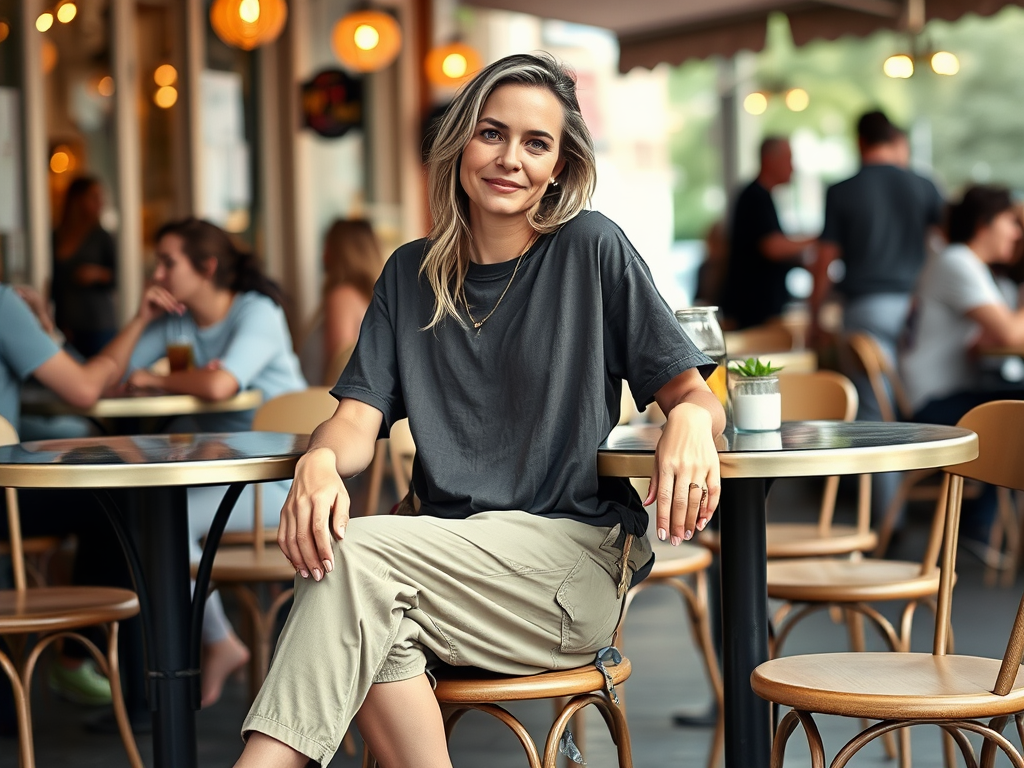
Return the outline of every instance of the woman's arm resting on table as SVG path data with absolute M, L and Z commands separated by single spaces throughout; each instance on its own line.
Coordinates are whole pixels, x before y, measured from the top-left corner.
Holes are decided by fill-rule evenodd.
M 155 388 L 176 394 L 187 394 L 211 401 L 228 400 L 239 392 L 239 384 L 232 374 L 224 370 L 197 369 L 173 372 L 166 375 L 159 375 L 140 368 L 132 373 L 128 381 L 129 385 L 140 388 Z
M 374 407 L 353 399 L 344 398 L 331 418 L 320 425 L 313 433 L 306 453 L 297 464 L 293 483 L 281 512 L 278 539 L 279 547 L 305 579 L 311 574 L 318 581 L 333 570 L 331 534 L 338 540 L 343 539 L 349 517 L 350 499 L 342 479 L 359 473 L 371 463 L 383 414 Z
M 655 394 L 655 399 L 666 415 L 667 421 L 655 452 L 655 473 L 651 479 L 650 489 L 645 506 L 657 500 L 657 529 L 660 540 L 670 537 L 673 545 L 691 538 L 695 529 L 702 531 L 718 506 L 721 488 L 719 459 L 715 440 L 725 429 L 725 412 L 717 398 L 708 387 L 697 369 L 690 369 L 673 378 Z
M 132 351 L 145 327 L 145 322 L 136 316 L 102 351 L 84 363 L 80 363 L 62 350 L 38 367 L 33 373 L 40 382 L 64 400 L 77 408 L 91 408 L 106 390 L 122 378 L 127 368 Z
M 980 346 L 1017 346 L 1024 345 L 1024 309 L 1014 311 L 1002 304 L 990 304 L 977 307 L 966 312 L 967 317 L 979 324 L 983 330 L 976 344 Z

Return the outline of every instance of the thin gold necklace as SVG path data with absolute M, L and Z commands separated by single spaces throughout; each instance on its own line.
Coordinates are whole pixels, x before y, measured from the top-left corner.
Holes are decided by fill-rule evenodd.
M 539 235 L 540 234 L 535 231 L 518 257 L 512 274 L 507 284 L 493 307 L 488 314 L 477 322 L 472 315 L 463 289 L 463 301 L 469 319 L 479 335 L 481 327 L 495 312 L 511 286 L 517 273 L 523 258 L 532 246 Z

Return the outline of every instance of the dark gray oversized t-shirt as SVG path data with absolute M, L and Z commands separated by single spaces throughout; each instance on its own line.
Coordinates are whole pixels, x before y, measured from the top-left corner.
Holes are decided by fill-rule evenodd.
M 848 299 L 882 293 L 911 293 L 926 258 L 926 235 L 929 226 L 940 223 L 944 204 L 940 193 L 932 182 L 908 170 L 885 164 L 864 165 L 855 176 L 829 188 L 826 195 L 825 220 L 821 240 L 839 244 L 846 269 L 845 276 L 837 288 Z
M 596 450 L 618 420 L 622 379 L 627 380 L 639 408 L 651 404 L 655 392 L 679 373 L 699 365 L 706 376 L 715 364 L 692 346 L 653 284 L 649 270 L 620 229 L 598 212 L 583 212 L 552 234 L 540 236 L 522 260 L 517 275 L 494 313 L 478 331 L 448 318 L 432 330 L 423 330 L 432 316 L 435 294 L 418 271 L 427 240 L 414 241 L 398 249 L 386 264 L 361 327 L 356 351 L 331 394 L 363 401 L 383 412 L 382 437 L 394 422 L 407 416 L 417 449 L 412 480 L 424 514 L 457 519 L 488 510 L 514 510 L 608 526 L 621 522 L 630 533 L 644 534 L 648 520 L 637 495 L 625 479 L 597 477 Z M 470 264 L 464 288 L 473 315 L 478 321 L 493 309 L 515 268 L 515 260 L 495 265 Z

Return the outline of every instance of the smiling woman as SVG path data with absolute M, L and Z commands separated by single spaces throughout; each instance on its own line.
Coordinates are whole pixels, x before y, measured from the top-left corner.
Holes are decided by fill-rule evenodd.
M 569 72 L 549 56 L 516 55 L 488 66 L 461 91 L 440 123 L 427 164 L 434 226 L 429 237 L 403 246 L 389 259 L 377 283 L 352 358 L 332 393 L 340 402 L 337 413 L 315 430 L 282 513 L 278 542 L 298 572 L 294 605 L 266 682 L 242 728 L 248 739 L 239 766 L 327 764 L 353 718 L 379 764 L 395 768 L 450 768 L 443 725 L 426 671 L 441 663 L 521 675 L 588 665 L 612 637 L 625 584 L 643 579 L 652 564 L 644 504 L 627 481 L 597 477 L 596 450 L 618 420 L 622 382 L 627 379 L 641 409 L 655 400 L 668 415 L 648 504 L 658 499 L 658 535 L 677 544 L 702 529 L 718 504 L 719 470 L 714 438 L 725 427 L 722 407 L 702 379 L 716 366 L 692 346 L 655 288 L 644 262 L 617 226 L 599 214 L 583 210 L 596 182 L 593 149 Z M 369 464 L 377 437 L 406 417 L 417 447 L 410 494 L 401 507 L 419 511 L 415 516 L 348 517 L 349 499 L 343 480 Z

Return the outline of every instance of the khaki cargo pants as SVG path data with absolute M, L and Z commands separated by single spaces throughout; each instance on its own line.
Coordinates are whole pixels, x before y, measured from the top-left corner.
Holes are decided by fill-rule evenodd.
M 609 644 L 620 613 L 619 589 L 623 540 L 619 526 L 605 529 L 566 519 L 543 518 L 518 511 L 484 512 L 459 521 L 430 517 L 381 516 L 351 519 L 343 542 L 335 542 L 335 569 L 320 582 L 296 578 L 295 602 L 279 641 L 269 674 L 243 726 L 243 735 L 256 730 L 283 742 L 321 764 L 329 762 L 373 683 L 412 679 L 440 662 L 458 666 L 475 666 L 505 674 L 524 675 L 591 664 L 597 650 Z M 634 572 L 651 557 L 647 537 L 634 539 L 628 554 L 628 570 Z

